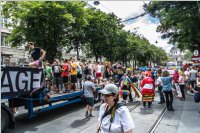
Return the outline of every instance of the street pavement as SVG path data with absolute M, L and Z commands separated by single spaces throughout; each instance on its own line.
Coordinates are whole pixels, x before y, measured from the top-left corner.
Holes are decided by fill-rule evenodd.
M 200 105 L 199 104 L 194 102 L 193 96 L 187 95 L 186 93 L 186 101 L 181 101 L 175 98 L 174 103 L 173 103 L 175 111 L 173 112 L 171 112 L 167 111 L 164 116 L 160 123 L 155 131 L 155 133 L 200 133 L 200 113 L 198 113 L 200 109 Z
M 95 117 L 89 118 L 85 118 L 84 113 L 85 115 L 85 105 L 81 104 L 76 104 L 67 106 L 47 112 L 41 113 L 31 120 L 28 119 L 25 114 L 16 117 L 16 128 L 13 130 L 9 130 L 8 133 L 67 133 L 95 133 L 97 126 L 97 120 L 99 111 L 100 103 L 95 104 L 93 113 Z M 199 120 L 200 115 L 198 112 L 200 108 L 199 104 L 194 103 L 192 96 L 187 96 L 186 101 L 180 101 L 174 97 L 174 107 L 175 111 L 171 112 L 167 111 L 155 130 L 155 133 L 200 133 L 200 118 Z M 130 110 L 131 115 L 133 119 L 135 126 L 133 133 L 148 133 L 149 131 L 156 122 L 160 115 L 163 111 L 165 107 L 165 104 L 162 105 L 158 104 L 159 100 L 158 95 L 156 96 L 151 109 L 144 110 L 141 103 L 138 107 L 132 110 L 134 105 L 138 104 L 137 99 L 135 99 L 136 101 L 132 103 L 128 103 L 127 106 Z
M 100 103 L 95 104 L 93 113 L 95 117 L 89 118 L 85 118 L 85 105 L 81 104 L 77 104 L 66 106 L 62 108 L 56 109 L 51 111 L 38 114 L 36 117 L 30 120 L 29 120 L 26 115 L 28 114 L 23 114 L 16 117 L 16 126 L 14 130 L 8 130 L 8 133 L 61 133 L 94 133 L 96 132 L 97 124 L 97 120 L 99 111 Z M 137 100 L 132 103 L 128 103 L 127 106 L 131 110 L 131 115 L 133 118 L 135 125 L 134 133 L 143 133 L 149 130 L 149 129 L 156 119 L 162 110 L 163 106 L 158 105 L 156 100 L 152 110 L 145 111 L 141 109 L 141 105 L 140 105 L 132 111 L 133 106 L 137 104 L 138 106 L 138 104 Z M 146 123 L 143 119 L 147 119 Z

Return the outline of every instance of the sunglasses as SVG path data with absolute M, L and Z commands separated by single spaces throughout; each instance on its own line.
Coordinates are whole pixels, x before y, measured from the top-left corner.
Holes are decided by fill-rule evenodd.
M 107 97 L 113 96 L 113 94 L 105 94 L 102 96 Z

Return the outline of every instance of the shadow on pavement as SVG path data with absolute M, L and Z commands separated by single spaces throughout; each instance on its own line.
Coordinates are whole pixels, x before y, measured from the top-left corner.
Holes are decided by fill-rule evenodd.
M 28 119 L 27 114 L 27 112 L 23 114 L 21 114 L 15 117 L 15 123 L 16 121 L 15 129 L 13 130 L 8 130 L 8 132 L 6 133 L 23 133 L 31 131 L 35 131 L 35 133 L 38 129 L 38 126 L 44 123 L 47 123 L 54 120 L 64 116 L 67 114 L 74 113 L 72 112 L 78 111 L 84 108 L 85 106 L 84 104 L 80 103 L 75 103 L 77 104 L 73 104 L 62 107 L 52 110 L 46 112 L 38 113 L 34 118 L 30 119 Z M 25 126 L 26 128 L 23 127 Z
M 127 103 L 124 105 L 128 106 L 132 106 L 140 103 L 140 101 L 134 101 L 132 102 Z
M 142 106 L 140 109 L 140 114 L 144 114 L 145 115 L 149 114 L 153 114 L 154 111 L 151 107 L 150 109 L 148 108 L 144 109 Z
M 76 128 L 86 124 L 90 119 L 91 118 L 82 118 L 84 119 L 76 120 L 71 124 L 71 126 L 72 128 Z

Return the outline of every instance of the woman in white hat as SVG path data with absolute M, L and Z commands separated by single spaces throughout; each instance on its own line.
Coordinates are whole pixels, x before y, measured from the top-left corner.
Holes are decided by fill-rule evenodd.
M 100 110 L 99 114 L 98 123 L 97 133 L 132 133 L 133 127 L 134 129 L 134 124 L 129 111 L 127 107 L 122 105 L 123 104 L 118 103 L 119 97 L 118 98 L 118 93 L 119 91 L 117 86 L 113 84 L 108 84 L 103 88 L 105 89 L 100 90 L 100 93 L 102 93 L 104 98 L 104 103 L 100 106 Z

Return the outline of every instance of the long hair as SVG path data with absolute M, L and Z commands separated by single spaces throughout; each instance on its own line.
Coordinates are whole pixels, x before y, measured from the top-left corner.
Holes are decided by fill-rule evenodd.
M 119 94 L 114 94 L 113 95 L 117 97 L 114 99 L 115 105 L 119 100 Z

